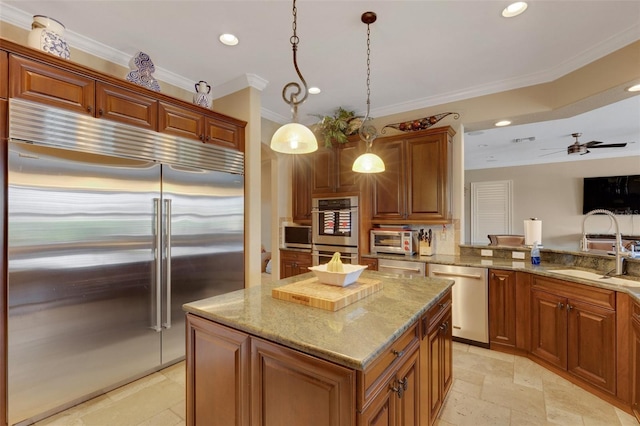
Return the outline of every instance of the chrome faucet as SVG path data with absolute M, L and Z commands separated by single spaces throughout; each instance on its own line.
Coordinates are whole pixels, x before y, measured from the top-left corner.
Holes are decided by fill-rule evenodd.
M 619 225 L 615 216 L 611 211 L 603 209 L 596 209 L 587 213 L 584 218 L 582 224 L 582 251 L 589 251 L 588 243 L 585 231 L 585 222 L 588 217 L 595 214 L 607 214 L 613 221 L 615 226 L 616 238 L 614 250 L 616 259 L 615 274 L 621 276 L 624 272 L 624 257 L 629 257 L 630 255 L 622 245 L 621 235 L 619 229 Z

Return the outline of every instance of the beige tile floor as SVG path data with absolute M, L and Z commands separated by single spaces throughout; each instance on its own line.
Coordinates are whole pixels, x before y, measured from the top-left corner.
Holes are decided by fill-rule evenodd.
M 511 425 L 515 426 L 542 425 L 595 426 L 639 425 L 633 417 L 594 396 L 525 358 L 458 343 L 454 343 L 454 382 L 437 422 L 437 426 L 462 425 Z M 37 423 L 38 426 L 172 426 L 185 424 L 184 378 L 184 363 L 182 362 Z

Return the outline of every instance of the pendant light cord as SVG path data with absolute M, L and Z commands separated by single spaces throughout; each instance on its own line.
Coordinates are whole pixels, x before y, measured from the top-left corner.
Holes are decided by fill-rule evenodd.
M 370 120 L 370 81 L 371 72 L 370 65 L 371 64 L 370 55 L 371 51 L 370 46 L 370 24 L 375 22 L 377 18 L 376 14 L 372 12 L 365 12 L 361 18 L 362 22 L 367 24 L 367 76 L 366 80 L 367 92 L 367 101 L 366 99 L 367 107 L 366 114 L 358 131 L 360 137 L 366 144 L 366 152 L 370 152 L 374 140 L 379 136 L 374 126 L 366 123 Z
M 298 101 L 298 97 L 302 91 L 301 85 L 296 82 L 290 82 L 284 86 L 282 93 L 283 100 L 290 105 L 293 117 L 293 122 L 297 122 L 297 106 L 305 101 L 308 95 L 308 87 L 306 82 L 299 69 L 297 62 L 297 49 L 299 41 L 297 34 L 297 13 L 296 0 L 293 0 L 293 7 L 292 11 L 293 17 L 293 25 L 292 23 L 293 34 L 290 39 L 290 42 L 292 46 L 293 58 L 293 62 L 295 70 L 304 87 L 304 96 Z M 287 99 L 287 90 L 293 89 L 290 93 Z

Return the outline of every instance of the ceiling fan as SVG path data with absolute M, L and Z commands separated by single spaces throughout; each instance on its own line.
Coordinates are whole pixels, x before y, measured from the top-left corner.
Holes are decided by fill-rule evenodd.
M 625 147 L 628 143 L 619 143 L 605 144 L 600 141 L 592 141 L 585 143 L 579 143 L 578 138 L 583 134 L 579 133 L 574 133 L 571 135 L 575 138 L 575 142 L 567 147 L 567 153 L 571 155 L 572 154 L 578 154 L 583 155 L 589 153 L 589 149 L 602 148 L 620 148 Z

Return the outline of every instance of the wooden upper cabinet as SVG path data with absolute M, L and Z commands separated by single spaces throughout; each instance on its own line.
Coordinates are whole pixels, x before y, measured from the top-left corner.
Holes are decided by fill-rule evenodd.
M 293 162 L 292 169 L 292 218 L 295 223 L 311 225 L 311 190 L 312 168 L 310 155 L 293 155 L 292 162 Z
M 204 117 L 202 113 L 165 102 L 159 102 L 159 108 L 158 131 L 171 134 L 178 136 L 204 141 Z
M 244 127 L 234 124 L 226 122 L 213 116 L 209 116 L 200 111 L 161 101 L 159 105 L 158 131 L 187 138 L 200 140 L 204 143 L 208 143 L 236 150 L 244 150 Z
M 10 97 L 20 98 L 71 110 L 82 114 L 94 115 L 95 80 L 88 77 L 15 55 L 11 55 L 9 59 L 10 84 L 9 91 Z
M 8 72 L 8 53 L 4 51 L 0 51 L 0 98 L 7 99 L 9 91 L 8 90 L 8 79 L 9 81 Z
M 359 140 L 351 136 L 349 141 L 343 144 L 335 144 L 330 148 L 321 147 L 311 155 L 313 171 L 311 194 L 325 194 L 351 192 L 359 192 L 360 174 L 352 171 L 352 165 L 355 160 L 363 151 L 363 147 Z
M 376 140 L 375 152 L 385 161 L 386 171 L 376 176 L 373 186 L 373 219 L 378 222 L 433 223 L 446 223 L 450 220 L 451 210 L 451 157 L 450 152 L 454 131 L 449 127 L 442 127 L 406 135 L 400 135 Z
M 96 82 L 96 117 L 104 118 L 153 130 L 157 130 L 158 126 L 158 101 L 150 97 L 139 94 L 125 89 L 101 82 Z

